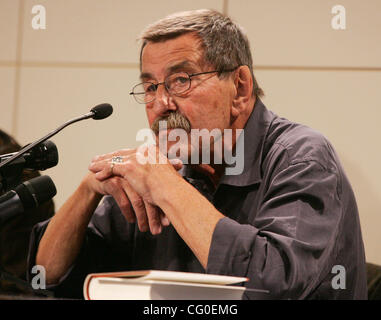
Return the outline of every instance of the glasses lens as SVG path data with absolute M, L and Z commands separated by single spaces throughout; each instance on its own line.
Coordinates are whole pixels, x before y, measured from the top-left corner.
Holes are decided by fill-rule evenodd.
M 153 101 L 155 97 L 156 87 L 156 85 L 152 83 L 148 82 L 144 82 L 139 84 L 134 87 L 132 91 L 135 99 L 138 103 L 147 103 Z
M 173 74 L 166 78 L 165 83 L 166 87 L 170 93 L 174 94 L 178 94 L 182 93 L 186 91 L 190 88 L 190 78 L 188 74 L 184 72 L 180 72 L 182 73 L 177 73 Z

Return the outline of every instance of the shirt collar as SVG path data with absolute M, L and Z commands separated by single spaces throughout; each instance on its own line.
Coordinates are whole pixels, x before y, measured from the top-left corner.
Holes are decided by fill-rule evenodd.
M 257 98 L 253 109 L 244 128 L 244 135 L 239 137 L 237 143 L 244 143 L 244 169 L 239 175 L 228 175 L 225 173 L 221 178 L 218 186 L 222 184 L 234 186 L 247 186 L 262 182 L 262 177 L 261 169 L 263 149 L 267 133 L 271 122 L 274 120 L 275 116 L 272 112 L 268 110 L 259 98 Z M 189 166 L 185 165 L 179 173 L 186 177 L 196 179 L 209 180 L 204 176 L 196 171 Z

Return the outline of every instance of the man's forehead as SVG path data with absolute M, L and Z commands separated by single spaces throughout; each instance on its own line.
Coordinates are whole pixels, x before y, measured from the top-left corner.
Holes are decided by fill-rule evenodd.
M 187 60 L 183 60 L 181 61 L 172 61 L 166 65 L 164 66 L 164 70 L 165 74 L 170 74 L 183 71 L 188 72 L 193 72 L 199 69 L 199 65 L 195 63 L 192 61 Z M 154 78 L 154 76 L 150 71 L 146 71 L 143 69 L 140 76 L 141 79 L 152 78 Z
M 141 64 L 142 77 L 143 75 L 153 72 L 154 69 L 161 69 L 161 71 L 170 72 L 177 71 L 181 69 L 191 69 L 199 67 L 203 59 L 203 51 L 202 46 L 194 42 L 200 42 L 199 38 L 191 35 L 184 35 L 176 38 L 158 42 L 148 42 L 146 46 L 143 48 Z

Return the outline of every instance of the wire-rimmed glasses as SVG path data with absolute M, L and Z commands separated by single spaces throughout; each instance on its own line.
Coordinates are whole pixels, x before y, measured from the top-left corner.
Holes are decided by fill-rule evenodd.
M 164 82 L 156 83 L 148 81 L 140 83 L 134 86 L 130 94 L 134 96 L 135 100 L 139 103 L 144 104 L 151 102 L 156 98 L 156 92 L 159 85 L 164 85 L 169 94 L 175 95 L 179 95 L 185 92 L 191 88 L 191 79 L 192 77 L 204 74 L 218 73 L 231 72 L 235 70 L 236 68 L 227 70 L 217 71 L 218 70 L 197 73 L 189 74 L 186 72 L 180 72 L 174 73 L 165 78 Z

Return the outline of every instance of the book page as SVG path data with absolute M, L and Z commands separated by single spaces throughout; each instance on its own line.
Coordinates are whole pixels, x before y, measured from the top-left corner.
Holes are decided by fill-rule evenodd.
M 170 271 L 148 270 L 144 270 L 140 271 L 116 272 L 112 273 L 92 274 L 91 276 L 98 277 L 110 277 L 131 278 L 135 278 L 141 280 L 153 280 L 170 281 L 189 282 L 211 284 L 218 284 L 222 285 L 239 283 L 248 281 L 248 278 L 242 277 L 236 277 L 221 275 L 208 274 L 196 273 L 182 272 Z

